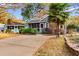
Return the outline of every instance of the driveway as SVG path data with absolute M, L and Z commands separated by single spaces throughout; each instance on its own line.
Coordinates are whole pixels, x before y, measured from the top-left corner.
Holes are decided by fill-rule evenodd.
M 38 35 L 21 35 L 19 36 L 13 37 L 0 40 L 0 56 L 31 56 L 36 52 L 39 47 L 40 49 L 41 44 L 42 46 L 46 41 L 48 39 L 53 36 Z

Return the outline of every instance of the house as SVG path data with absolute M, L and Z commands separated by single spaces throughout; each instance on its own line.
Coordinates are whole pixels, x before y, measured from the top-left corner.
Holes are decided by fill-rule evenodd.
M 22 20 L 17 20 L 17 19 L 9 19 L 7 24 L 5 25 L 5 31 L 6 29 L 10 29 L 11 30 L 11 32 L 15 32 L 15 33 L 18 33 L 19 32 L 19 29 L 24 28 L 26 26 L 26 23 L 23 21 Z M 11 20 L 11 21 L 10 20 Z M 10 22 L 9 22 L 10 21 Z
M 32 14 L 30 16 L 29 20 L 26 17 L 23 17 L 23 20 L 27 22 L 27 26 L 26 26 L 27 28 L 36 28 L 38 30 L 38 33 L 42 33 L 45 28 L 49 28 L 49 22 L 48 22 L 48 17 L 49 15 L 47 14 L 47 12 L 49 8 L 47 8 L 47 6 L 43 6 L 41 8 L 37 8 L 38 7 L 38 4 L 33 4 L 32 10 L 31 11 L 32 11 Z M 23 11 L 26 9 L 23 9 Z M 36 8 L 37 8 L 37 9 Z
M 38 31 L 38 33 L 42 33 L 44 29 L 49 28 L 48 16 L 49 16 L 47 13 L 47 11 L 43 9 L 37 9 L 39 10 L 35 12 L 37 13 L 33 13 L 33 15 L 31 15 L 29 20 L 27 20 L 28 25 L 27 23 L 28 28 L 36 28 Z M 26 22 L 26 19 L 25 20 Z
M 4 30 L 5 24 L 0 24 L 0 32 Z
M 45 28 L 49 28 L 48 17 L 47 13 L 46 15 L 42 16 L 41 18 L 37 18 L 36 16 L 36 18 L 32 18 L 32 19 L 28 21 L 28 28 L 36 28 L 38 31 L 38 33 L 42 33 Z

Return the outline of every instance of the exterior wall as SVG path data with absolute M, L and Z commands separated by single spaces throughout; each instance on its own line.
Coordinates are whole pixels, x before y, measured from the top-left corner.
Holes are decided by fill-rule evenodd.
M 45 30 L 43 29 L 49 28 L 49 23 L 44 22 L 46 23 L 40 23 L 40 31 L 38 32 L 43 33 L 41 32 Z M 41 24 L 44 26 L 42 28 Z
M 26 27 L 24 28 L 29 28 L 29 24 L 28 24 L 24 26 Z
M 49 24 L 50 27 L 48 27 L 52 30 L 52 34 L 55 34 L 55 30 L 56 28 L 55 23 L 51 22 Z
M 25 27 L 25 25 L 6 25 L 6 29 L 11 29 L 12 32 L 17 33 L 19 32 L 19 27 Z M 7 28 L 9 27 L 14 27 L 12 28 Z
M 0 24 L 0 31 L 4 30 L 5 26 L 5 24 Z
M 14 29 L 10 30 L 13 32 L 18 33 L 19 31 L 19 29 L 14 26 Z
M 48 16 L 46 14 L 42 20 L 41 18 L 41 22 L 39 19 L 39 22 L 32 22 L 34 23 L 30 22 L 30 24 L 34 24 L 39 23 L 39 25 L 37 28 L 36 26 L 37 30 L 39 26 L 39 30 L 38 32 L 41 33 L 42 33 L 42 32 L 45 28 L 49 28 Z M 33 26 L 29 25 L 28 24 L 28 28 L 33 28 Z
M 48 23 L 44 22 L 40 22 L 42 23 L 32 23 L 28 24 L 28 27 L 26 28 L 35 28 L 39 29 L 38 32 L 39 33 L 41 33 L 43 30 L 44 29 L 49 27 Z M 35 24 L 36 26 L 35 27 L 31 24 Z M 37 24 L 38 24 L 38 25 L 37 26 Z

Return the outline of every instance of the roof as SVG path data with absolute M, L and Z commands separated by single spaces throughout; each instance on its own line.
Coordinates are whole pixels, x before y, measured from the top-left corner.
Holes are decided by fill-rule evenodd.
M 1 24 L 0 22 L 0 26 L 4 26 L 6 24 Z
M 13 19 L 12 22 L 14 23 L 25 24 L 26 22 L 22 20 Z
M 38 23 L 43 22 L 47 22 L 46 18 L 49 16 L 47 14 L 45 15 L 40 18 L 32 18 L 32 19 L 27 22 L 29 23 Z
M 2 12 L 0 15 L 0 23 L 6 23 L 10 22 L 12 25 L 12 23 L 19 24 L 25 24 L 26 22 L 22 20 L 15 18 L 17 17 L 12 16 L 7 12 Z

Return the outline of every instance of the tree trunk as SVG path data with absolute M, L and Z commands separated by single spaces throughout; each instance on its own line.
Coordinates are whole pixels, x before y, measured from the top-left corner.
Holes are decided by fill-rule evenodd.
M 67 30 L 66 24 L 64 24 L 64 36 L 66 36 Z
M 60 34 L 59 25 L 59 20 L 57 18 L 56 23 L 56 34 L 58 38 Z

